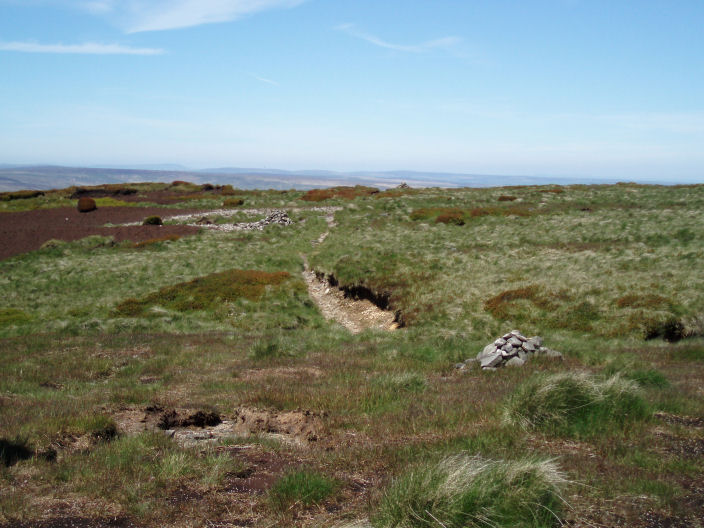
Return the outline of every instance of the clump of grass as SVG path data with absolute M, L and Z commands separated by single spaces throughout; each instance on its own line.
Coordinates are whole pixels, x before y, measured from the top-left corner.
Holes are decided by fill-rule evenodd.
M 604 380 L 588 374 L 568 372 L 559 374 L 538 376 L 529 379 L 521 385 L 509 396 L 504 409 L 504 419 L 508 424 L 528 429 L 535 429 L 559 435 L 586 437 L 602 432 L 610 428 L 621 428 L 625 423 L 646 418 L 650 413 L 649 407 L 643 398 L 636 382 L 625 379 L 617 374 Z
M 418 468 L 398 478 L 385 493 L 377 512 L 371 520 L 375 528 L 412 527 L 436 527 L 455 528 L 480 527 L 543 528 L 552 527 L 558 522 L 563 503 L 560 493 L 566 482 L 562 474 L 551 461 L 530 459 L 511 461 L 497 461 L 461 454 L 446 458 L 439 463 Z
M 178 240 L 181 238 L 179 235 L 172 234 L 167 236 L 153 238 L 138 242 L 133 245 L 134 248 L 142 248 L 157 244 L 164 242 L 170 242 Z
M 270 500 L 275 508 L 282 509 L 294 503 L 298 503 L 304 506 L 308 506 L 320 503 L 332 495 L 338 485 L 335 481 L 319 473 L 302 469 L 298 469 L 287 473 L 274 483 L 269 493 Z
M 158 216 L 149 216 L 144 219 L 142 225 L 163 225 L 163 223 L 162 219 Z
M 398 373 L 380 375 L 372 380 L 373 385 L 384 390 L 396 392 L 414 392 L 418 393 L 424 391 L 427 385 L 426 378 L 422 374 L 415 372 L 402 372 Z
M 223 206 L 226 207 L 236 207 L 240 206 L 244 204 L 244 199 L 240 198 L 230 198 L 225 200 L 224 199 Z
M 665 388 L 670 385 L 668 379 L 658 370 L 638 365 L 637 361 L 620 355 L 608 359 L 601 375 L 610 376 L 618 374 L 627 379 L 634 381 L 640 385 L 646 387 Z
M 313 189 L 305 193 L 301 198 L 304 201 L 318 202 L 330 199 L 337 198 L 349 200 L 360 197 L 370 196 L 379 193 L 378 189 L 371 187 L 357 185 L 353 187 L 349 186 L 341 186 L 324 189 Z
M 0 310 L 0 327 L 18 324 L 22 324 L 30 321 L 31 317 L 27 314 L 21 310 L 13 308 L 5 308 Z
M 288 355 L 278 340 L 265 341 L 263 340 L 257 340 L 252 346 L 248 354 L 251 359 L 258 360 L 268 360 L 276 358 L 284 357 Z
M 114 315 L 130 317 L 143 315 L 147 308 L 155 305 L 179 311 L 202 310 L 213 308 L 225 302 L 231 302 L 243 297 L 252 301 L 259 300 L 264 294 L 268 286 L 279 286 L 291 276 L 288 272 L 268 272 L 252 270 L 230 270 L 222 272 L 215 273 L 186 282 L 163 288 L 140 299 L 130 298 L 118 304 L 114 311 Z

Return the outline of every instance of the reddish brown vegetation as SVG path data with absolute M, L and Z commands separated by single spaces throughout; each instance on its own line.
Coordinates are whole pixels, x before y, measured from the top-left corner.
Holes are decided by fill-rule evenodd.
M 88 214 L 79 213 L 75 207 L 56 208 L 6 213 L 0 214 L 0 259 L 39 249 L 47 241 L 53 239 L 67 241 L 75 241 L 91 235 L 111 236 L 117 243 L 127 240 L 134 242 L 169 235 L 191 235 L 198 232 L 200 228 L 184 225 L 148 226 L 137 225 L 133 226 L 103 227 L 106 223 L 118 224 L 128 222 L 141 222 L 146 214 L 163 214 L 164 208 L 122 207 L 102 207 Z M 169 209 L 169 213 L 176 214 L 193 213 L 195 210 Z
M 223 206 L 228 207 L 236 207 L 240 206 L 244 204 L 244 199 L 240 198 L 232 198 L 224 200 L 223 205 Z
M 77 210 L 82 213 L 90 212 L 96 210 L 97 206 L 95 200 L 91 198 L 87 197 L 81 197 L 78 201 L 77 206 Z
M 357 185 L 353 187 L 347 186 L 342 186 L 323 189 L 314 189 L 307 192 L 300 198 L 305 201 L 318 202 L 334 198 L 350 200 L 360 197 L 370 196 L 379 193 L 379 190 L 375 188 Z
M 0 201 L 9 201 L 23 199 L 27 199 L 45 195 L 44 191 L 32 190 L 19 190 L 21 191 L 7 192 L 0 193 Z
M 518 300 L 527 300 L 537 304 L 544 304 L 545 301 L 541 294 L 541 288 L 535 285 L 530 285 L 522 288 L 504 291 L 484 302 L 484 308 L 496 318 L 501 320 L 508 319 L 510 315 L 509 309 L 511 304 Z
M 664 297 L 653 294 L 637 295 L 639 294 L 628 294 L 621 297 L 616 300 L 616 305 L 620 308 L 645 308 L 656 309 L 671 304 L 670 300 Z
M 498 197 L 498 201 L 514 201 L 518 198 L 516 196 L 508 195 L 501 195 Z
M 435 222 L 440 223 L 456 225 L 461 226 L 465 224 L 464 215 L 460 212 L 445 212 L 437 216 Z

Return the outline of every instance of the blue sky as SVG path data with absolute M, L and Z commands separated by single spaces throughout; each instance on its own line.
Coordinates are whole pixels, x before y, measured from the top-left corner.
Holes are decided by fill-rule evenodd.
M 222 166 L 349 170 L 410 170 L 704 181 L 704 1 L 695 0 L 123 0 L 0 0 L 0 163 L 51 163 L 69 165 L 132 165 L 174 163 L 197 168 Z

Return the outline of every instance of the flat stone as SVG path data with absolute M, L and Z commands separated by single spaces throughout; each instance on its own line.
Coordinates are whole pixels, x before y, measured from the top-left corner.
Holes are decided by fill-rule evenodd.
M 483 367 L 482 370 L 487 371 L 495 371 L 498 369 L 495 367 Z
M 493 353 L 486 356 L 482 358 L 480 364 L 482 368 L 491 367 L 495 367 L 499 365 L 502 361 L 502 354 L 497 351 Z
M 535 352 L 536 349 L 534 345 L 529 341 L 527 341 L 522 344 L 522 349 L 525 351 L 530 353 Z
M 522 345 L 522 341 L 518 338 L 514 336 L 508 340 L 508 344 L 512 345 L 514 347 L 519 347 Z
M 542 345 L 543 341 L 542 337 L 538 336 L 534 336 L 528 339 L 528 341 L 534 345 L 536 349 L 540 348 Z
M 467 367 L 465 363 L 458 363 L 454 365 L 454 368 L 458 370 L 465 370 Z
M 514 357 L 510 359 L 504 364 L 508 367 L 519 367 L 524 365 L 525 361 L 519 357 Z
M 466 365 L 470 365 L 479 361 L 477 358 L 469 358 L 464 361 L 464 362 Z
M 490 354 L 494 353 L 497 349 L 498 348 L 494 345 L 492 344 L 488 344 L 482 351 L 477 354 L 477 359 L 480 359 Z
M 499 338 L 494 341 L 494 345 L 498 347 L 500 347 L 506 344 L 506 340 L 502 338 Z
M 508 333 L 503 335 L 502 338 L 502 339 L 507 340 L 514 336 L 510 332 Z
M 507 353 L 513 353 L 514 349 L 514 347 L 510 344 L 507 343 L 507 344 L 502 347 L 501 348 L 500 350 Z
M 521 359 L 525 362 L 530 358 L 530 355 L 521 349 L 518 352 L 517 357 Z

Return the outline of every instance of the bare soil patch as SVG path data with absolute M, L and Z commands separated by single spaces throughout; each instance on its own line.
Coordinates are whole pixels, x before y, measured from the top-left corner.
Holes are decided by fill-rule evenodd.
M 221 416 L 211 411 L 179 409 L 166 409 L 156 406 L 151 406 L 144 409 L 126 408 L 113 414 L 119 433 L 131 435 L 146 431 L 163 431 L 180 444 L 188 446 L 231 438 L 254 436 L 269 436 L 290 444 L 305 446 L 318 441 L 324 434 L 323 415 L 308 410 L 288 411 L 276 411 L 244 407 L 236 408 L 231 416 Z
M 104 227 L 106 223 L 119 224 L 129 222 L 140 222 L 148 216 L 192 212 L 192 210 L 167 210 L 159 208 L 124 207 L 101 207 L 89 213 L 80 213 L 73 207 L 42 209 L 18 212 L 0 213 L 0 260 L 16 255 L 39 249 L 46 241 L 54 239 L 66 241 L 74 241 L 91 235 L 112 236 L 117 243 L 126 240 L 137 242 L 172 235 L 185 236 L 199 232 L 199 227 L 180 225 L 156 226 L 128 226 Z

